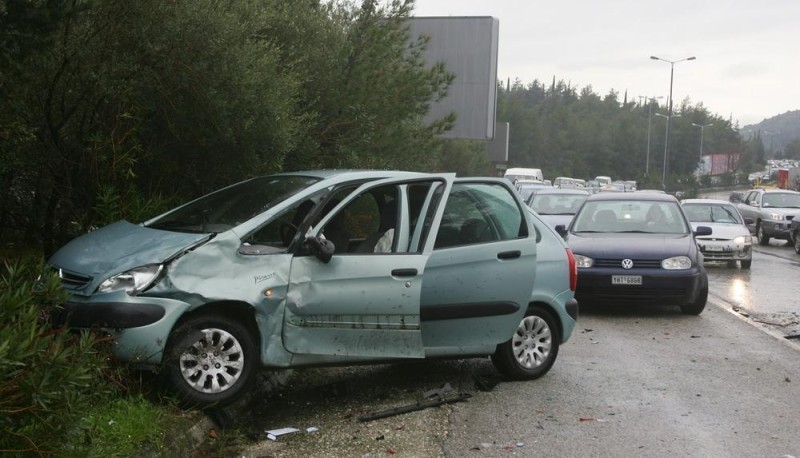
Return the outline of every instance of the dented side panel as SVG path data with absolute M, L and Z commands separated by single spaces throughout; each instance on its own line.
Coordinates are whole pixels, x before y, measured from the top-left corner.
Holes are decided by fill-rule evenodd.
M 283 334 L 286 348 L 293 353 L 327 355 L 369 357 L 419 358 L 424 356 L 420 329 L 419 300 L 422 284 L 422 277 L 427 256 L 416 254 L 335 255 L 327 265 L 312 257 L 298 257 L 294 260 L 289 288 Z M 396 277 L 391 274 L 397 269 L 414 269 L 418 273 L 412 277 Z

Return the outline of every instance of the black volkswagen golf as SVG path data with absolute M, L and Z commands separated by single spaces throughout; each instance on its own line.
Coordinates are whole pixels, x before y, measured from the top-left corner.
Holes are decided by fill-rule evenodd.
M 676 198 L 666 194 L 643 192 L 601 193 L 590 196 L 578 211 L 569 228 L 559 227 L 573 252 L 578 266 L 578 283 L 575 297 L 582 303 L 641 305 L 678 305 L 685 314 L 700 314 L 705 307 L 708 293 L 708 281 L 701 254 L 695 241 L 695 235 L 711 235 L 711 228 L 701 225 L 694 233 Z

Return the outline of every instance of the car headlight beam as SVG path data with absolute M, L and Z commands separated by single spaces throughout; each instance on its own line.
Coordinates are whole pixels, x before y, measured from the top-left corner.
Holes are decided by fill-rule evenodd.
M 120 290 L 123 290 L 130 295 L 136 295 L 148 289 L 160 276 L 164 268 L 163 264 L 151 264 L 131 269 L 115 275 L 102 282 L 98 288 L 97 292 L 104 293 Z

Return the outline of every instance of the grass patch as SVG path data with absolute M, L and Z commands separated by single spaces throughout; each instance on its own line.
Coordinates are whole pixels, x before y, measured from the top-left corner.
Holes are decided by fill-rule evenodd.
M 175 416 L 180 414 L 174 407 L 156 404 L 142 396 L 115 399 L 108 403 L 95 406 L 83 417 L 67 449 L 88 457 L 131 456 L 171 456 L 168 450 L 167 435 L 175 424 Z

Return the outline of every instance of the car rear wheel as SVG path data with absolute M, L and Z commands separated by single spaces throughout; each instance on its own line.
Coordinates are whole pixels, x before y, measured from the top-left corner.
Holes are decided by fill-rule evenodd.
M 497 346 L 496 352 L 491 357 L 493 363 L 499 372 L 512 379 L 519 380 L 529 380 L 539 378 L 548 372 L 556 360 L 560 344 L 560 337 L 556 320 L 550 312 L 540 306 L 530 306 L 525 316 L 521 321 L 511 339 Z
M 257 373 L 257 346 L 251 332 L 239 322 L 226 317 L 215 315 L 206 315 L 191 318 L 177 327 L 171 335 L 166 354 L 163 372 L 166 384 L 178 397 L 181 404 L 190 407 L 224 406 L 236 400 L 251 386 Z
M 740 261 L 741 269 L 750 269 L 751 267 L 752 260 L 750 259 L 746 260 L 742 260 Z
M 769 244 L 770 236 L 766 234 L 761 223 L 759 223 L 756 228 L 756 236 L 760 245 L 767 245 Z

